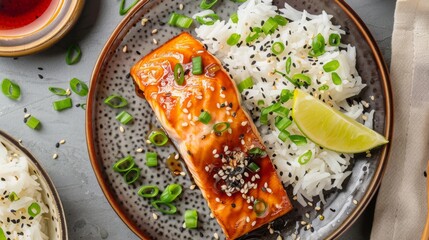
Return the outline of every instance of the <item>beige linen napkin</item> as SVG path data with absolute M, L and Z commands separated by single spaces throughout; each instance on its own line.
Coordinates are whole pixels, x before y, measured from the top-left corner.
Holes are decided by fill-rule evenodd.
M 420 239 L 425 222 L 427 205 L 426 200 L 426 181 L 424 174 L 429 156 L 429 0 L 398 0 L 396 9 L 392 45 L 391 81 L 394 101 L 394 131 L 391 152 L 387 167 L 378 196 L 371 237 L 373 240 Z

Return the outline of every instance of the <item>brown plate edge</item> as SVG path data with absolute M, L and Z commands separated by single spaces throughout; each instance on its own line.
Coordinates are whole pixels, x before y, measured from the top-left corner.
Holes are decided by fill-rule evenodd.
M 103 48 L 94 68 L 91 78 L 90 88 L 87 100 L 86 119 L 85 128 L 89 157 L 98 182 L 110 205 L 125 224 L 139 237 L 143 239 L 151 239 L 128 218 L 123 210 L 115 199 L 109 188 L 103 180 L 103 173 L 102 169 L 98 164 L 95 152 L 93 130 L 92 128 L 93 124 L 92 120 L 93 102 L 95 92 L 96 80 L 103 63 L 104 59 L 108 54 L 112 44 L 117 38 L 122 29 L 131 19 L 149 0 L 145 0 L 138 3 L 124 18 L 115 29 L 107 41 Z M 385 131 L 384 135 L 391 143 L 393 133 L 393 104 L 392 93 L 388 71 L 380 50 L 377 45 L 375 40 L 364 23 L 354 10 L 343 0 L 334 0 L 357 26 L 360 33 L 370 47 L 376 61 L 377 67 L 381 76 L 383 90 L 385 97 Z M 353 211 L 336 230 L 333 231 L 326 239 L 336 239 L 350 227 L 364 211 L 380 185 L 383 176 L 385 172 L 387 162 L 390 152 L 390 143 L 383 147 L 380 157 L 380 163 L 377 168 L 366 192 L 362 199 Z
M 4 138 L 15 146 L 29 158 L 31 162 L 35 165 L 38 171 L 39 171 L 46 181 L 51 191 L 55 201 L 60 218 L 59 220 L 61 223 L 62 239 L 67 240 L 68 240 L 68 233 L 65 215 L 63 206 L 60 198 L 58 193 L 52 180 L 47 173 L 36 159 L 32 153 L 18 142 L 17 140 L 10 135 L 1 130 L 0 131 L 0 136 L 4 137 Z

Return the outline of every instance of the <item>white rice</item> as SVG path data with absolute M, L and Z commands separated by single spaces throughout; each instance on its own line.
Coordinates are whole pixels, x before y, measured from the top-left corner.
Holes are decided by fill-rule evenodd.
M 10 151 L 0 142 L 0 226 L 6 235 L 6 239 L 31 240 L 43 240 L 48 239 L 47 232 L 47 221 L 44 215 L 49 212 L 42 199 L 41 187 L 37 180 L 37 176 L 33 175 L 29 172 L 28 161 L 26 158 Z M 36 201 L 41 207 L 41 213 L 31 220 L 27 208 Z M 14 191 L 20 199 L 13 202 L 7 197 Z
M 351 106 L 347 103 L 346 99 L 357 95 L 365 86 L 356 69 L 356 49 L 349 45 L 342 44 L 338 47 L 326 46 L 326 53 L 317 58 L 308 58 L 313 37 L 321 33 L 327 42 L 331 33 L 345 34 L 341 27 L 334 25 L 331 21 L 332 16 L 324 12 L 318 16 L 296 10 L 287 4 L 281 10 L 274 6 L 271 0 L 249 0 L 239 6 L 237 12 L 239 21 L 235 24 L 230 20 L 216 21 L 212 26 L 202 25 L 195 30 L 202 42 L 208 46 L 208 50 L 218 57 L 237 84 L 248 77 L 252 77 L 255 84 L 252 89 L 246 90 L 242 93 L 244 107 L 248 109 L 254 119 L 260 117 L 260 111 L 257 104 L 258 100 L 265 100 L 265 107 L 276 101 L 282 89 L 294 90 L 294 85 L 278 74 L 273 74 L 274 70 L 285 72 L 286 59 L 290 56 L 294 65 L 291 69 L 289 76 L 306 71 L 306 75 L 312 77 L 312 85 L 305 90 L 356 120 L 363 122 L 364 107 L 362 103 L 354 102 Z M 352 172 L 347 170 L 350 164 L 351 154 L 342 154 L 322 149 L 310 140 L 305 146 L 297 146 L 289 140 L 283 143 L 278 137 L 280 132 L 274 125 L 274 115 L 269 117 L 269 125 L 261 125 L 259 119 L 255 122 L 267 147 L 272 160 L 275 165 L 284 184 L 293 186 L 293 193 L 299 203 L 305 206 L 318 195 L 324 203 L 324 191 L 342 188 L 342 183 Z M 280 26 L 276 32 L 267 36 L 263 35 L 249 46 L 244 42 L 250 31 L 250 27 L 260 27 L 262 22 L 279 13 L 291 21 L 285 27 Z M 340 68 L 336 70 L 342 80 L 342 85 L 333 85 L 330 73 L 323 72 L 323 64 L 335 59 L 340 62 Z M 286 45 L 284 52 L 276 57 L 266 55 L 271 52 L 271 45 L 275 42 L 281 42 Z M 239 33 L 243 42 L 240 46 L 230 46 L 225 43 L 232 33 Z M 309 163 L 301 166 L 298 162 L 298 157 L 309 150 L 313 151 L 312 158 Z M 374 111 L 365 114 L 367 120 L 363 123 L 372 129 L 372 118 Z M 287 130 L 292 134 L 302 134 L 293 123 Z M 321 85 L 328 85 L 330 90 L 322 91 L 318 90 Z M 290 109 L 293 101 L 288 101 L 283 105 Z

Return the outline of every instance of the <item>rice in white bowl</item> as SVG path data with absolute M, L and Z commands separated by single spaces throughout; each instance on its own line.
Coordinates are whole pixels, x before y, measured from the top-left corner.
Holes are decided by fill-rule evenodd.
M 43 240 L 48 239 L 47 232 L 47 220 L 45 216 L 49 211 L 42 198 L 42 191 L 36 175 L 32 174 L 29 170 L 28 160 L 25 156 L 20 156 L 16 153 L 9 151 L 0 141 L 0 227 L 4 232 L 6 239 L 31 240 Z M 40 204 L 41 212 L 33 218 L 28 213 L 28 207 L 33 203 Z M 20 199 L 12 202 L 8 196 L 14 192 Z
M 259 121 L 260 109 L 278 101 L 282 89 L 294 90 L 294 85 L 279 74 L 272 73 L 276 70 L 285 73 L 286 61 L 290 56 L 293 63 L 289 76 L 299 73 L 304 73 L 312 78 L 312 84 L 307 88 L 301 88 L 309 93 L 356 120 L 363 123 L 363 118 L 367 119 L 364 124 L 372 129 L 372 117 L 374 112 L 364 113 L 364 106 L 368 107 L 368 103 L 354 102 L 350 105 L 345 99 L 358 95 L 365 86 L 356 69 L 356 50 L 353 46 L 342 44 L 338 47 L 326 45 L 326 53 L 318 57 L 309 56 L 313 38 L 319 33 L 323 35 L 327 42 L 331 33 L 345 34 L 341 27 L 335 25 L 331 22 L 332 16 L 324 12 L 319 15 L 312 15 L 305 11 L 301 13 L 287 4 L 281 10 L 272 5 L 272 0 L 248 0 L 239 6 L 237 11 L 238 23 L 233 23 L 231 19 L 222 21 L 217 21 L 212 25 L 202 25 L 195 30 L 197 35 L 213 54 L 219 58 L 237 84 L 250 76 L 255 84 L 252 89 L 245 90 L 242 94 L 244 106 L 248 109 L 258 128 L 265 143 L 268 148 L 268 152 L 284 184 L 293 186 L 294 199 L 304 206 L 317 195 L 325 203 L 324 192 L 330 190 L 341 189 L 343 181 L 352 173 L 348 169 L 353 154 L 342 154 L 326 150 L 308 140 L 308 144 L 301 146 L 297 146 L 289 140 L 282 142 L 278 137 L 280 132 L 274 125 L 274 115 L 269 115 L 269 125 L 262 125 Z M 251 32 L 251 27 L 261 27 L 262 22 L 276 15 L 281 15 L 291 21 L 285 26 L 279 26 L 278 30 L 270 35 L 263 34 L 254 42 L 247 45 L 245 39 Z M 323 64 L 336 59 L 341 65 L 336 71 L 342 79 L 342 85 L 333 84 L 330 73 L 326 73 L 323 69 Z M 277 56 L 271 53 L 271 45 L 276 42 L 282 42 L 285 46 L 285 50 Z M 312 159 L 305 165 L 298 164 L 298 157 L 309 150 L 312 150 Z M 240 43 L 231 47 L 226 42 L 233 32 L 241 35 Z M 287 130 L 292 134 L 303 135 L 294 123 Z M 293 101 L 290 100 L 282 105 L 290 109 Z M 324 85 L 328 86 L 329 90 L 318 90 Z M 257 106 L 260 100 L 265 101 L 264 106 Z

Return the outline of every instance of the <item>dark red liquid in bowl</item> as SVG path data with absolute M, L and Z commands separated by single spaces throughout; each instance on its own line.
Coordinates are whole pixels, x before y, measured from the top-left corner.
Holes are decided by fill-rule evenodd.
M 0 0 L 0 30 L 7 30 L 19 28 L 27 25 L 33 22 L 41 16 L 48 8 L 52 1 L 53 0 Z

